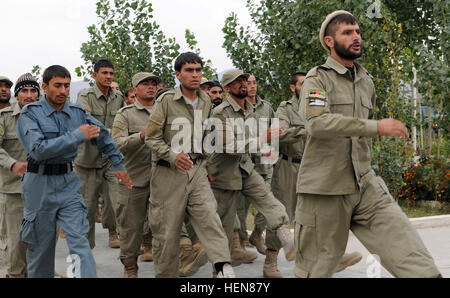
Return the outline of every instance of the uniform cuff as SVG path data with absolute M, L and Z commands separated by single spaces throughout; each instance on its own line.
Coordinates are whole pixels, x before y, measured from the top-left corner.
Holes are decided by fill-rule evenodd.
M 378 125 L 377 120 L 363 120 L 365 123 L 365 128 L 364 137 L 373 137 L 377 136 L 378 130 Z
M 125 166 L 121 163 L 117 165 L 113 165 L 114 172 L 126 170 Z
M 168 162 L 172 165 L 175 166 L 175 162 L 176 158 L 178 155 L 178 153 L 176 153 L 171 150 L 169 152 L 169 158 Z
M 87 140 L 84 134 L 79 127 L 78 129 L 76 129 L 73 133 L 73 134 L 78 142 L 81 143 Z
M 4 166 L 11 171 L 12 170 L 12 166 L 18 161 L 13 158 L 10 157 L 8 158 L 4 161 Z

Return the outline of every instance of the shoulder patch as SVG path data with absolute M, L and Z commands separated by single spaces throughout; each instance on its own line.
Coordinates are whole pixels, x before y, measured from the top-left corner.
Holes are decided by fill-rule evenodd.
M 0 110 L 0 114 L 8 113 L 9 112 L 13 112 L 13 110 L 11 106 L 7 106 L 9 107 L 6 107 Z

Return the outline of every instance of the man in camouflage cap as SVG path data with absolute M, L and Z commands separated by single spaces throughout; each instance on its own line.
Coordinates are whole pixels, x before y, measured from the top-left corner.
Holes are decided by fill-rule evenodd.
M 112 135 L 115 141 L 125 158 L 124 163 L 133 182 L 133 187 L 130 191 L 125 185 L 119 184 L 117 219 L 120 230 L 120 259 L 124 266 L 125 277 L 131 278 L 138 276 L 137 258 L 139 254 L 141 242 L 144 250 L 141 256 L 141 261 L 152 261 L 152 237 L 151 230 L 143 231 L 144 223 L 147 215 L 150 192 L 151 150 L 145 143 L 145 131 L 153 106 L 159 78 L 151 73 L 141 72 L 134 75 L 132 79 L 132 85 L 136 94 L 136 101 L 132 104 L 124 107 L 118 111 L 113 124 Z
M 408 131 L 400 121 L 393 119 L 375 120 L 375 86 L 369 73 L 359 64 L 353 61 L 362 55 L 362 43 L 360 29 L 356 19 L 350 12 L 340 10 L 328 15 L 322 24 L 319 36 L 321 44 L 330 54 L 325 64 L 315 67 L 308 72 L 301 91 L 300 115 L 305 123 L 307 136 L 297 182 L 298 200 L 295 215 L 295 227 L 296 239 L 302 239 L 296 242 L 296 262 L 294 272 L 297 277 L 330 277 L 336 270 L 346 247 L 350 230 L 372 254 L 378 255 L 383 266 L 395 277 L 440 277 L 441 275 L 420 237 L 406 216 L 392 198 L 384 181 L 376 175 L 370 164 L 372 138 L 378 135 L 387 136 L 408 137 Z
M 8 106 L 9 106 L 9 101 L 11 97 L 11 87 L 13 86 L 13 82 L 8 78 L 4 76 L 0 76 L 0 109 L 2 109 Z
M 262 141 L 251 139 L 249 126 L 244 121 L 255 122 L 254 107 L 246 98 L 248 94 L 247 89 L 247 80 L 249 75 L 240 70 L 231 70 L 224 74 L 221 82 L 229 96 L 217 107 L 213 111 L 213 117 L 218 119 L 222 122 L 223 134 L 223 153 L 214 152 L 208 161 L 208 173 L 218 206 L 217 211 L 221 219 L 231 245 L 239 243 L 239 235 L 233 232 L 236 215 L 236 208 L 241 195 L 247 197 L 250 201 L 265 217 L 267 221 L 267 230 L 276 234 L 280 240 L 285 251 L 286 258 L 291 261 L 294 256 L 294 249 L 293 236 L 287 227 L 288 219 L 284 206 L 274 197 L 269 187 L 255 170 L 250 154 L 251 148 L 251 143 L 255 141 L 258 151 L 264 137 L 259 138 Z M 269 136 L 281 133 L 278 129 L 269 129 L 267 135 L 267 142 L 271 141 Z M 245 258 L 244 254 L 241 259 L 245 263 L 252 262 L 252 258 Z M 234 130 L 235 123 L 242 123 L 243 127 Z M 237 135 L 245 137 L 243 143 L 233 141 L 242 138 Z M 237 237 L 237 241 L 231 240 Z

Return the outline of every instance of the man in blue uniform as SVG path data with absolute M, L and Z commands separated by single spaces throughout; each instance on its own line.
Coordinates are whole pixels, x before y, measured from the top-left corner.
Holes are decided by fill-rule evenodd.
M 122 163 L 123 157 L 107 130 L 99 121 L 87 114 L 79 104 L 71 104 L 67 100 L 70 90 L 71 75 L 63 66 L 54 65 L 46 69 L 43 75 L 43 82 L 42 87 L 46 94 L 40 101 L 28 105 L 23 109 L 18 121 L 17 130 L 18 138 L 27 152 L 27 170 L 23 178 L 24 220 L 22 224 L 21 238 L 28 246 L 27 251 L 28 277 L 54 277 L 55 239 L 56 222 L 64 230 L 75 270 L 75 276 L 82 277 L 96 277 L 96 268 L 87 237 L 89 230 L 86 207 L 80 192 L 81 183 L 78 177 L 73 171 L 72 162 L 76 156 L 78 147 L 82 142 L 90 141 L 96 144 L 99 150 L 108 156 L 114 168 L 115 176 L 131 190 L 131 180 Z

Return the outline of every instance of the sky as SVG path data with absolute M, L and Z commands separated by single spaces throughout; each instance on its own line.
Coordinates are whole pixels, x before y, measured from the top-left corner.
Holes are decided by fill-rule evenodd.
M 73 81 L 83 80 L 76 76 L 74 69 L 83 64 L 80 51 L 81 44 L 89 39 L 87 27 L 98 22 L 96 12 L 96 0 L 0 0 L 0 26 L 2 30 L 0 46 L 0 74 L 9 77 L 14 83 L 20 75 L 31 71 L 34 65 L 39 65 L 44 69 L 51 65 L 57 64 L 65 66 L 71 73 Z M 237 13 L 240 23 L 245 26 L 250 25 L 250 17 L 245 4 L 247 0 L 150 0 L 154 8 L 153 17 L 167 37 L 174 37 L 181 46 L 181 51 L 188 50 L 184 37 L 186 29 L 190 29 L 195 35 L 203 57 L 212 60 L 213 65 L 219 72 L 233 67 L 231 60 L 227 57 L 226 52 L 222 47 L 223 39 L 222 29 L 226 18 L 233 12 Z

